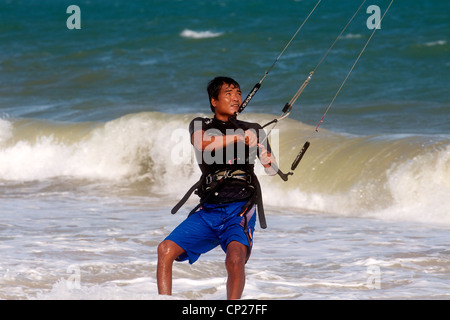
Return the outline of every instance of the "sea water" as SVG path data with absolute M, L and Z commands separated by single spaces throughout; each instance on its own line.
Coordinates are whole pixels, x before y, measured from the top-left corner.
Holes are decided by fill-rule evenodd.
M 69 1 L 0 1 L 0 199 L 0 299 L 161 299 L 156 290 L 156 247 L 199 201 L 194 195 L 177 215 L 170 215 L 170 210 L 201 174 L 193 158 L 187 130 L 191 118 L 210 115 L 205 86 L 214 75 L 230 75 L 240 82 L 244 95 L 258 82 L 317 2 L 313 1 L 115 1 L 79 1 L 81 29 L 67 29 Z M 277 125 L 270 136 L 280 167 L 286 172 L 306 139 L 312 143 L 293 176 L 285 183 L 277 177 L 268 177 L 261 166 L 255 167 L 263 189 L 268 229 L 256 228 L 252 257 L 246 267 L 247 280 L 243 298 L 251 299 L 449 299 L 450 290 L 449 244 L 450 194 L 449 20 L 449 2 L 443 1 L 394 2 L 317 132 L 316 126 L 372 31 L 367 28 L 367 6 L 376 4 L 383 14 L 390 1 L 367 2 L 312 79 L 287 119 Z M 264 124 L 278 116 L 361 3 L 360 1 L 322 1 L 239 118 Z M 225 299 L 226 273 L 222 249 L 214 249 L 193 265 L 176 262 L 174 266 L 173 299 Z

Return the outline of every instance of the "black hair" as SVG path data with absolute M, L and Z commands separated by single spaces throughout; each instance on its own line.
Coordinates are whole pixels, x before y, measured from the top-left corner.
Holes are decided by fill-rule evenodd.
M 211 103 L 212 98 L 217 99 L 223 84 L 233 85 L 238 88 L 240 88 L 240 86 L 238 82 L 233 79 L 229 77 L 226 77 L 220 76 L 215 78 L 208 83 L 207 90 L 209 97 L 211 111 L 214 113 L 215 109 Z

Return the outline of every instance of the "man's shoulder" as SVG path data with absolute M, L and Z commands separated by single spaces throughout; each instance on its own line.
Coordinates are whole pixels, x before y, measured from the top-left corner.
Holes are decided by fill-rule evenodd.
M 203 117 L 196 117 L 190 122 L 189 127 L 191 134 L 194 130 L 194 128 L 200 128 L 203 130 L 204 130 L 212 123 L 212 119 L 211 118 Z
M 199 117 L 195 117 L 192 121 L 191 119 L 191 124 L 195 122 L 199 122 L 209 124 L 207 123 L 211 123 L 213 119 L 211 118 L 206 117 L 202 117 L 198 116 Z

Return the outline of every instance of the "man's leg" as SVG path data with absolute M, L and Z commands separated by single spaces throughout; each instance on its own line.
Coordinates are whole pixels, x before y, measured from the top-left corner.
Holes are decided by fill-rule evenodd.
M 157 279 L 158 291 L 159 295 L 172 295 L 172 268 L 174 260 L 179 256 L 185 252 L 181 247 L 174 242 L 170 240 L 165 240 L 159 244 L 158 249 Z
M 228 274 L 227 287 L 227 297 L 229 300 L 234 299 L 240 299 L 242 295 L 244 289 L 245 283 L 245 265 L 248 247 L 236 241 L 231 241 L 227 247 L 226 259 L 225 263 Z

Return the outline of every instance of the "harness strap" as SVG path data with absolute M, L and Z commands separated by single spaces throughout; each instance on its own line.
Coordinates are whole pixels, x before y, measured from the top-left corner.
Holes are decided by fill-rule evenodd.
M 262 198 L 262 193 L 260 184 L 256 176 L 256 175 L 253 174 L 253 181 L 255 188 L 255 198 L 256 196 L 255 202 L 257 206 L 258 216 L 260 225 L 262 229 L 266 229 L 267 228 L 267 224 L 266 222 L 264 208 Z
M 216 179 L 210 181 L 209 184 L 213 181 L 218 181 L 219 183 L 211 189 L 207 191 L 210 193 L 203 199 L 200 202 L 189 214 L 190 216 L 197 211 L 213 194 L 221 189 L 224 185 L 223 181 L 229 178 L 244 180 L 250 183 L 254 186 L 255 189 L 252 196 L 242 208 L 239 214 L 247 210 L 251 205 L 256 204 L 257 206 L 257 212 L 261 228 L 263 229 L 267 228 L 262 197 L 261 187 L 256 175 L 247 173 L 244 171 L 237 170 L 233 171 L 227 170 L 227 174 L 222 171 L 211 176 L 217 176 L 210 179 Z M 182 207 L 192 194 L 196 190 L 202 186 L 204 180 L 203 175 L 200 180 L 192 186 L 179 202 L 175 205 L 171 211 L 173 215 Z M 221 177 L 219 180 L 219 173 Z
M 182 207 L 192 194 L 193 192 L 199 188 L 202 184 L 203 177 L 198 182 L 193 185 L 178 203 L 172 208 L 171 213 L 174 214 Z

